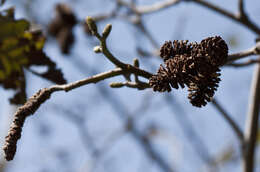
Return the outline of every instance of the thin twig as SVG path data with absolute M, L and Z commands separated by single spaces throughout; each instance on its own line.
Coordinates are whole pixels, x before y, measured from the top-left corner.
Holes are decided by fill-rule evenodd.
M 243 172 L 253 172 L 254 170 L 254 162 L 255 146 L 257 138 L 258 125 L 259 117 L 259 113 L 260 93 L 260 65 L 257 65 L 255 69 L 251 86 L 250 98 L 248 106 L 248 112 L 246 122 L 244 139 L 245 145 L 243 153 L 244 153 L 243 160 Z
M 241 144 L 243 144 L 243 140 L 244 138 L 243 133 L 236 122 L 235 122 L 225 110 L 219 103 L 215 97 L 212 101 L 212 103 L 214 106 L 220 113 L 223 117 L 228 123 L 233 130 L 236 135 L 240 141 Z

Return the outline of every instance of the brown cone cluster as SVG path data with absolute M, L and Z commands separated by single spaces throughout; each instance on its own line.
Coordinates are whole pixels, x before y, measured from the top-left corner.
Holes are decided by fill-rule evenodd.
M 74 28 L 75 24 L 76 26 L 77 20 L 73 12 L 70 7 L 66 4 L 62 3 L 58 3 L 60 4 L 57 4 L 55 9 L 56 13 L 56 15 L 49 25 L 48 32 L 58 40 L 62 53 L 67 54 L 69 53 L 70 49 L 74 42 L 73 26 Z
M 210 37 L 203 40 L 199 43 L 188 43 L 188 41 L 166 41 L 164 45 L 160 48 L 160 55 L 164 61 L 164 65 L 165 66 L 161 65 L 156 75 L 154 75 L 150 78 L 149 83 L 155 92 L 156 91 L 164 92 L 166 91 L 170 92 L 172 88 L 178 89 L 179 87 L 183 88 L 187 85 L 189 93 L 188 97 L 192 105 L 199 107 L 204 106 L 209 102 L 214 95 L 220 81 L 220 71 L 219 67 L 224 64 L 227 59 L 228 53 L 228 49 L 227 45 L 223 39 L 219 35 L 214 37 Z

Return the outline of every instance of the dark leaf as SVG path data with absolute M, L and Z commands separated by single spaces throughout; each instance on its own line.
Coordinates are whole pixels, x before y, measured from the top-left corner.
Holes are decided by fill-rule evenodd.
M 48 67 L 48 71 L 39 75 L 44 78 L 58 84 L 62 84 L 66 83 L 61 70 L 56 68 L 56 64 L 43 52 L 43 48 L 45 43 L 45 38 L 40 31 L 36 31 L 32 32 L 28 31 L 30 26 L 29 22 L 25 20 L 14 20 L 11 10 L 0 13 L 0 73 L 0 84 L 6 89 L 12 89 L 16 91 L 15 96 L 9 100 L 13 104 L 23 104 L 26 99 L 26 85 L 25 81 L 24 68 L 30 69 L 29 68 L 34 65 L 39 66 L 44 66 Z

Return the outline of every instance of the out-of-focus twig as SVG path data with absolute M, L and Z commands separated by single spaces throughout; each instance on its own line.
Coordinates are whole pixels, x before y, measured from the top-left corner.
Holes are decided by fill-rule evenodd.
M 111 93 L 99 85 L 98 87 L 101 94 L 104 95 L 107 100 L 113 108 L 118 116 L 119 117 L 127 123 L 130 121 L 133 121 L 128 124 L 128 131 L 139 144 L 140 142 L 140 145 L 150 158 L 155 161 L 162 170 L 166 172 L 171 172 L 175 171 L 159 154 L 153 147 L 149 140 L 137 129 L 135 122 L 128 118 L 131 118 L 130 115 L 129 115 L 126 107 L 118 97 L 116 99 L 115 96 L 110 95 Z
M 77 114 L 70 110 L 64 107 L 56 106 L 57 105 L 53 106 L 55 109 L 56 110 L 62 111 L 62 117 L 64 117 L 74 124 L 78 128 L 78 132 L 81 140 L 84 145 L 84 147 L 87 151 L 91 150 L 91 156 L 93 160 L 93 165 L 91 169 L 92 172 L 96 167 L 99 159 L 106 154 L 115 143 L 118 140 L 127 132 L 123 131 L 125 130 L 117 131 L 110 136 L 108 137 L 110 138 L 106 139 L 104 146 L 101 147 L 103 148 L 98 148 L 95 143 L 92 137 L 85 126 L 84 120 L 86 116 L 86 114 Z
M 249 97 L 248 112 L 246 122 L 244 140 L 245 144 L 243 152 L 243 172 L 253 172 L 254 170 L 254 162 L 255 148 L 257 137 L 258 125 L 259 117 L 259 113 L 260 93 L 260 65 L 258 64 L 255 69 L 252 81 L 251 87 L 250 98 Z
M 212 101 L 212 103 L 214 106 L 220 113 L 223 117 L 228 123 L 235 133 L 240 141 L 240 142 L 243 146 L 243 142 L 244 136 L 243 138 L 243 133 L 237 124 L 224 109 L 217 100 L 215 97 Z
M 165 9 L 174 5 L 180 2 L 182 0 L 164 0 L 166 1 L 156 3 L 151 5 L 141 6 L 134 6 L 136 5 L 132 3 L 128 3 L 126 2 L 121 0 L 117 0 L 118 3 L 128 7 L 132 10 L 137 14 L 141 15 L 155 12 Z
M 180 114 L 175 115 L 176 121 L 177 119 L 180 124 L 180 126 L 186 136 L 190 141 L 191 144 L 198 155 L 201 159 L 209 165 L 212 160 L 208 150 L 207 149 L 206 145 L 200 137 L 194 128 L 191 122 L 188 118 L 187 115 L 179 103 L 174 99 L 172 95 L 168 94 L 165 97 L 165 99 L 170 108 L 170 110 L 174 113 L 178 112 Z
M 128 109 L 125 104 L 121 101 L 119 97 L 114 95 L 105 87 L 100 84 L 101 85 L 97 85 L 98 92 L 103 96 L 104 100 L 106 100 L 113 109 L 118 117 L 121 119 L 124 124 L 126 130 L 125 131 L 130 133 L 136 141 L 142 147 L 144 151 L 147 155 L 150 158 L 165 172 L 171 172 L 175 171 L 173 167 L 169 165 L 153 147 L 148 138 L 144 135 L 137 129 L 136 122 L 136 118 L 137 114 L 128 114 L 130 113 Z M 82 73 L 86 73 L 87 72 L 92 74 L 97 72 L 95 69 L 85 63 L 81 62 L 78 62 L 75 58 L 73 61 L 77 67 Z
M 247 17 L 239 15 L 235 15 L 228 11 L 220 7 L 215 5 L 210 2 L 203 0 L 189 0 L 192 2 L 196 3 L 205 7 L 216 12 L 229 18 L 245 26 L 252 31 L 258 35 L 260 35 L 260 28 Z M 188 0 L 187 2 L 189 2 Z
M 239 0 L 238 4 L 239 10 L 239 14 L 238 14 L 240 19 L 241 18 L 242 18 L 247 16 L 244 9 L 245 9 L 244 5 L 245 7 L 244 2 L 244 0 Z
M 6 165 L 7 165 L 5 161 L 2 159 L 0 159 L 0 172 L 5 172 L 6 170 Z
M 214 166 L 218 166 L 222 165 L 223 166 L 225 164 L 232 162 L 238 161 L 240 157 L 239 156 L 236 152 L 236 151 L 233 145 L 229 145 L 222 150 L 216 154 L 212 162 L 212 163 Z
M 172 6 L 180 2 L 182 0 L 164 0 L 166 1 L 156 3 L 151 5 L 144 6 L 140 6 L 136 8 L 136 11 L 140 14 L 144 14 L 156 12 L 167 8 Z

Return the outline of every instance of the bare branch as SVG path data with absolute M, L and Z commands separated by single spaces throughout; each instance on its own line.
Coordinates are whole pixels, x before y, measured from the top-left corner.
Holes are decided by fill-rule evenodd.
M 245 67 L 258 63 L 260 63 L 260 59 L 258 59 L 254 60 L 256 59 L 251 59 L 243 63 L 234 63 L 228 64 L 225 66 L 236 67 Z
M 240 59 L 246 57 L 254 55 L 256 55 L 260 54 L 260 52 L 256 46 L 254 47 L 253 47 L 247 50 L 240 52 L 232 54 L 231 53 L 228 57 L 227 63 L 225 64 L 230 64 L 232 62 Z
M 244 0 L 239 0 L 238 4 L 239 10 L 239 16 L 240 18 L 247 17 L 247 16 L 244 9 Z
M 170 7 L 182 1 L 180 0 L 167 0 L 165 1 L 156 3 L 151 5 L 143 6 L 136 7 L 136 9 L 137 13 L 142 14 L 144 14 L 156 12 Z
M 235 15 L 228 11 L 223 9 L 222 8 L 211 3 L 207 1 L 203 0 L 191 0 L 191 2 L 194 2 L 198 4 L 208 8 L 225 16 L 233 20 L 238 21 L 238 19 Z
M 212 101 L 212 103 L 214 106 L 220 113 L 223 117 L 228 123 L 233 130 L 240 141 L 241 144 L 243 144 L 243 140 L 244 138 L 243 133 L 236 122 L 233 120 L 219 103 L 215 97 Z
M 191 2 L 194 2 L 205 7 L 225 16 L 245 26 L 252 31 L 257 34 L 260 35 L 260 28 L 247 17 L 240 18 L 242 17 L 238 16 L 237 16 L 224 9 L 213 4 L 207 1 L 203 0 L 191 0 Z
M 145 88 L 150 88 L 150 85 L 148 83 L 142 82 L 138 81 L 140 82 L 135 82 L 128 81 L 124 82 L 114 82 L 110 83 L 110 87 L 115 88 L 127 87 L 132 88 L 136 88 L 140 90 L 147 89 Z
M 8 136 L 6 137 L 6 141 L 4 146 L 5 156 L 7 160 L 12 160 L 15 154 L 16 150 L 16 145 L 19 138 L 20 140 L 23 125 L 27 117 L 33 114 L 37 111 L 41 104 L 42 104 L 51 97 L 51 94 L 57 91 L 65 91 L 67 92 L 85 85 L 92 83 L 96 83 L 105 79 L 128 73 L 131 71 L 131 68 L 123 69 L 120 68 L 116 68 L 116 69 L 106 72 L 101 73 L 90 77 L 88 78 L 73 82 L 68 84 L 60 85 L 55 85 L 48 88 L 42 89 L 40 90 L 27 101 L 23 106 L 19 108 L 15 114 L 15 116 L 12 124 L 8 133 Z
M 245 144 L 243 158 L 243 172 L 253 172 L 254 170 L 254 162 L 255 146 L 257 138 L 257 134 L 259 117 L 259 113 L 260 93 L 260 65 L 257 65 L 254 72 L 251 88 L 250 98 L 248 106 L 248 112 L 246 121 L 245 132 L 244 140 Z

